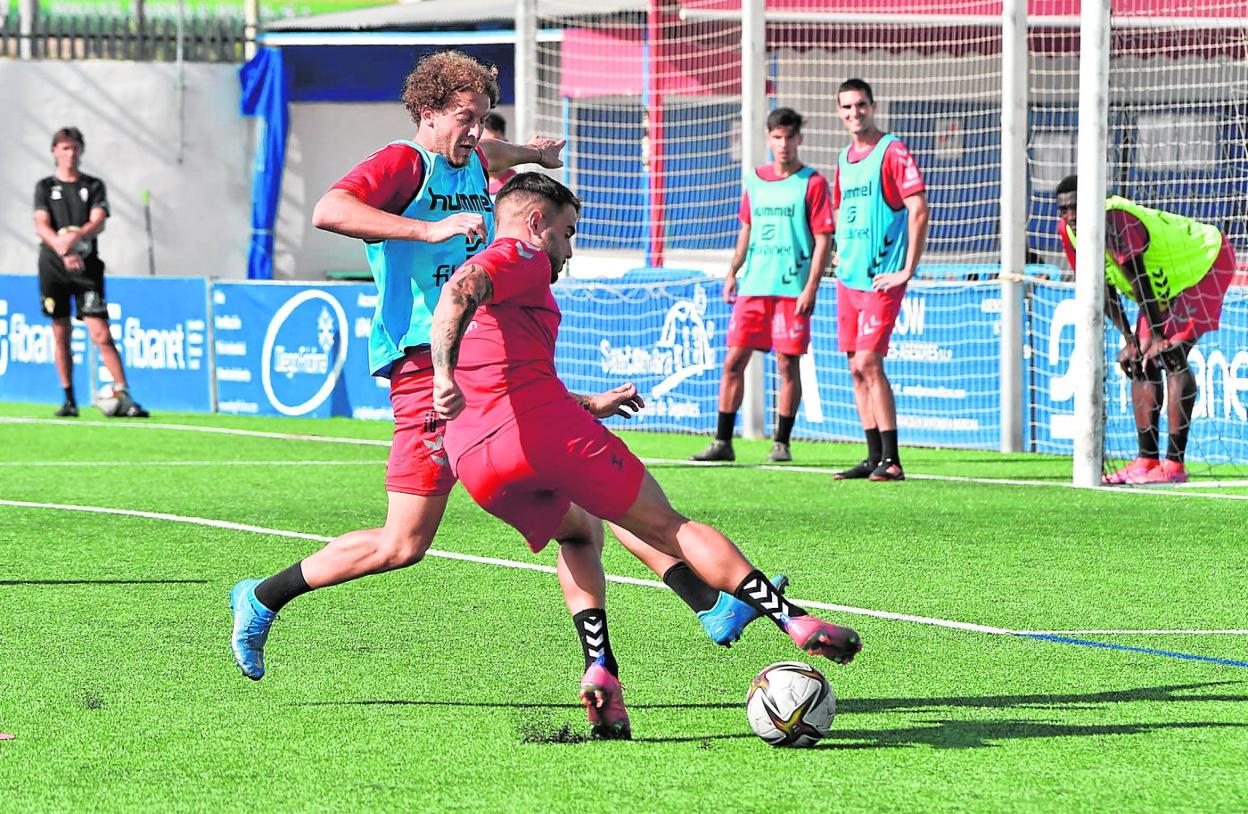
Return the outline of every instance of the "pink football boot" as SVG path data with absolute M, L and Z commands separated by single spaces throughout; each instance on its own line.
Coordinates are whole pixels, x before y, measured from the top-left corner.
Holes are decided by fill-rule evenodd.
M 631 739 L 631 728 L 628 714 L 623 702 L 622 689 L 618 678 L 610 673 L 600 661 L 595 661 L 586 671 L 580 684 L 580 699 L 587 711 L 589 720 L 592 726 L 591 733 L 594 738 L 603 739 Z
M 1166 459 L 1161 461 L 1159 465 L 1147 471 L 1142 478 L 1134 483 L 1147 484 L 1182 483 L 1188 482 L 1188 474 L 1183 463 Z
M 1103 476 L 1102 483 L 1109 485 L 1133 484 L 1144 483 L 1142 479 L 1152 470 L 1159 466 L 1159 461 L 1154 458 L 1137 457 L 1133 461 L 1109 475 Z
M 830 623 L 813 616 L 807 615 L 798 617 L 790 617 L 786 623 L 785 630 L 797 646 L 811 655 L 821 655 L 835 662 L 842 664 L 848 664 L 862 648 L 860 637 L 855 630 Z

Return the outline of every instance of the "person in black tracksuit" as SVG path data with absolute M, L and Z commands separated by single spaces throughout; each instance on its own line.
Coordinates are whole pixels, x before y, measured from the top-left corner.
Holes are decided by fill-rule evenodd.
M 66 400 L 55 414 L 62 417 L 79 415 L 72 380 L 72 367 L 70 309 L 73 302 L 78 317 L 84 322 L 105 366 L 112 375 L 116 406 L 111 415 L 118 417 L 147 417 L 148 413 L 130 396 L 123 366 L 109 329 L 107 305 L 104 296 L 104 264 L 98 253 L 97 236 L 102 231 L 109 212 L 104 181 L 79 171 L 79 162 L 84 149 L 83 134 L 75 127 L 65 127 L 53 134 L 51 151 L 56 165 L 55 173 L 36 183 L 34 199 L 34 225 L 41 244 L 38 262 L 39 285 L 43 313 L 52 319 L 55 348 L 55 362 Z

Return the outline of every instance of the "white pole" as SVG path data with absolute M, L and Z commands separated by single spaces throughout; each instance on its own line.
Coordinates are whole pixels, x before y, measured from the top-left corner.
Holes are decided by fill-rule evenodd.
M 1078 157 L 1077 170 L 1079 181 L 1078 198 L 1076 278 L 1076 342 L 1071 367 L 1075 380 L 1075 422 L 1073 484 L 1079 488 L 1100 486 L 1103 466 L 1103 426 L 1105 357 L 1103 324 L 1105 223 L 1103 205 L 1106 195 L 1106 163 L 1108 119 L 1109 20 L 1110 0 L 1084 0 L 1081 13 Z
M 244 0 L 243 6 L 244 16 L 244 58 L 249 61 L 255 56 L 257 31 L 259 22 L 259 0 Z
M 741 78 L 742 119 L 741 131 L 742 188 L 749 173 L 765 161 L 765 123 L 768 110 L 766 91 L 766 30 L 764 18 L 765 0 L 743 0 L 741 16 L 742 59 Z M 744 393 L 741 432 L 743 438 L 763 438 L 765 412 L 763 370 L 764 362 L 759 354 L 753 354 L 744 374 Z
M 31 59 L 33 54 L 33 40 L 34 26 L 39 10 L 39 0 L 19 0 L 19 58 L 26 60 Z
M 1004 0 L 1002 18 L 1002 95 L 1000 225 L 1001 268 L 1000 281 L 1000 452 L 1022 452 L 1024 448 L 1023 332 L 1024 276 L 1027 237 L 1028 33 L 1026 18 L 1026 0 Z
M 515 66 L 514 87 L 515 121 L 510 137 L 512 141 L 523 144 L 536 134 L 537 112 L 536 108 L 537 86 L 537 0 L 516 0 L 515 15 Z
M 186 141 L 186 118 L 185 114 L 186 98 L 185 66 L 184 53 L 185 19 L 185 0 L 178 0 L 177 5 L 176 32 L 176 87 L 178 126 L 179 132 L 177 154 L 177 163 L 180 165 L 184 163 Z

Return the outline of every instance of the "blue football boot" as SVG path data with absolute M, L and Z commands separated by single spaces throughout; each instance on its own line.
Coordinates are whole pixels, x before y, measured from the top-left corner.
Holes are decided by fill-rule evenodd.
M 264 676 L 265 670 L 263 649 L 273 622 L 278 615 L 266 608 L 256 599 L 254 589 L 263 580 L 257 579 L 239 581 L 230 592 L 230 604 L 234 617 L 231 646 L 236 663 L 246 678 L 258 681 Z
M 731 595 L 721 591 L 716 604 L 713 608 L 697 613 L 698 617 L 707 635 L 716 643 L 727 647 L 738 640 L 746 626 L 760 615 L 755 608 Z M 783 593 L 789 581 L 786 575 L 780 573 L 772 581 L 779 592 Z

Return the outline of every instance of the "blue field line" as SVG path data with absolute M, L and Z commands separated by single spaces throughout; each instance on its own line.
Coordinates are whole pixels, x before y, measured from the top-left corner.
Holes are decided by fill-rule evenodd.
M 1228 666 L 1248 668 L 1248 661 L 1242 661 L 1155 649 L 1073 638 L 1048 634 L 1032 634 L 1020 633 L 1015 635 L 1026 638 L 1040 639 L 1058 643 L 1132 652 L 1180 659 L 1218 664 Z

